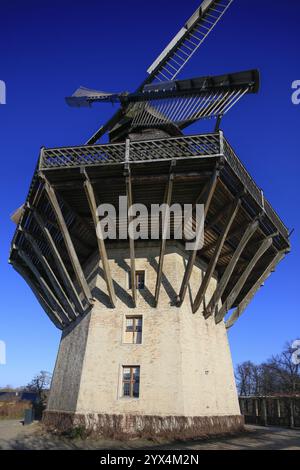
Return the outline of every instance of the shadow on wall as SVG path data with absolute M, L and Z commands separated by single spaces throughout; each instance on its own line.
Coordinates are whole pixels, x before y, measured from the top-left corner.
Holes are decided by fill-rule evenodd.
M 134 308 L 134 304 L 132 298 L 130 290 L 125 289 L 113 278 L 113 283 L 116 295 L 128 308 Z M 177 294 L 165 274 L 163 272 L 162 277 L 162 286 L 165 290 L 170 300 L 170 306 L 176 306 Z M 92 295 L 107 308 L 112 308 L 109 297 L 106 293 L 96 285 L 92 291 Z M 155 299 L 153 293 L 152 294 L 145 284 L 145 287 L 139 291 L 140 294 L 148 305 L 153 308 L 155 307 Z M 103 269 L 99 266 L 98 266 L 89 278 L 90 283 L 96 284 L 96 277 L 99 276 L 104 280 L 105 280 Z M 123 269 L 125 275 L 130 276 L 130 266 L 123 260 L 116 260 L 118 266 Z M 154 257 L 149 257 L 148 260 L 149 264 L 157 274 L 159 264 Z

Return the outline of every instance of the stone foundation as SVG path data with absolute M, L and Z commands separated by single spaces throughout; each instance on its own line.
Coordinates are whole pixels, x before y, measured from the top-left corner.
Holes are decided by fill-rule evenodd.
M 242 415 L 224 416 L 197 416 L 193 417 L 175 416 L 156 416 L 136 415 L 84 414 L 63 412 L 45 411 L 43 417 L 43 422 L 46 427 L 50 429 L 55 429 L 61 432 L 67 432 L 73 429 L 78 428 L 85 430 L 89 434 L 93 434 L 101 437 L 117 439 L 138 437 L 143 438 L 166 437 L 169 439 L 190 439 L 201 438 L 209 436 L 240 432 L 244 430 L 244 419 Z

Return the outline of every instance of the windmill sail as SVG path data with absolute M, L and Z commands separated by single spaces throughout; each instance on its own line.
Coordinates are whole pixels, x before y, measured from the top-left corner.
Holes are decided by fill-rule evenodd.
M 148 83 L 155 80 L 162 81 L 174 80 L 178 74 L 202 44 L 220 20 L 231 4 L 234 0 L 204 0 L 200 6 L 159 56 L 147 70 L 149 74 Z
M 138 87 L 137 91 L 142 91 L 147 84 L 157 81 L 172 81 L 184 67 L 199 48 L 230 6 L 233 0 L 204 0 L 199 7 L 174 38 L 148 69 L 148 76 L 142 84 Z M 119 109 L 106 124 L 96 131 L 92 137 L 85 143 L 89 144 L 94 144 L 107 132 L 119 125 L 125 114 L 123 109 Z
M 196 120 L 225 115 L 246 93 L 256 93 L 259 88 L 259 74 L 257 70 L 251 70 L 237 73 L 211 77 L 202 77 L 184 80 L 169 82 L 166 87 L 162 84 L 154 85 L 149 85 L 144 88 L 144 92 L 139 94 L 128 95 L 127 100 L 136 102 L 129 114 L 133 116 L 132 127 L 159 126 L 171 123 L 175 124 L 179 127 L 185 127 Z
M 72 107 L 90 107 L 92 103 L 96 101 L 109 102 L 119 102 L 120 98 L 118 94 L 111 93 L 100 91 L 94 90 L 81 86 L 75 91 L 71 97 L 67 97 L 66 100 L 67 104 Z

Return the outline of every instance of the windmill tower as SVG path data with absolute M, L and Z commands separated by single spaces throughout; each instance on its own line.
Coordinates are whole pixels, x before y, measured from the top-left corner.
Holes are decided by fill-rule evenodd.
M 221 118 L 243 97 L 259 90 L 259 74 L 256 70 L 181 80 L 177 76 L 231 5 L 232 0 L 205 0 L 148 70 L 148 78 L 132 93 L 107 93 L 81 88 L 66 100 L 71 106 L 89 106 L 95 102 L 120 102 L 119 111 L 82 146 L 61 148 L 42 148 L 25 204 L 15 215 L 17 227 L 12 243 L 10 262 L 28 284 L 52 322 L 63 331 L 44 422 L 62 429 L 82 425 L 104 434 L 194 436 L 237 430 L 244 424 L 240 412 L 226 330 L 240 317 L 255 294 L 290 248 L 288 231 L 245 168 L 220 129 Z M 195 224 L 195 207 L 200 204 L 205 212 L 203 245 L 186 250 L 187 233 L 179 228 L 181 219 L 165 210 L 155 219 L 149 211 L 143 217 L 132 211 L 133 203 L 147 207 L 163 204 L 191 205 L 190 220 L 196 240 L 200 240 L 203 224 Z M 216 119 L 215 128 L 208 134 L 186 135 L 182 131 L 190 124 L 206 118 Z M 116 237 L 105 237 L 103 222 L 105 217 L 115 228 Z M 136 223 L 145 236 L 135 239 L 128 228 Z M 116 208 L 115 214 L 104 214 L 96 208 L 108 206 Z M 152 237 L 150 226 L 154 219 L 159 237 Z M 108 145 L 97 142 L 106 133 L 110 133 Z M 120 210 L 120 196 L 126 207 Z M 170 226 L 170 237 L 165 236 Z

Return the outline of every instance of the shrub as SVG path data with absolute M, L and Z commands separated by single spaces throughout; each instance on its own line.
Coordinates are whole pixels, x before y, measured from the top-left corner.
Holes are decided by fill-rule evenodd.
M 10 402 L 0 402 L 0 419 L 20 419 L 24 418 L 25 409 L 31 408 L 31 403 L 26 401 L 12 401 Z

